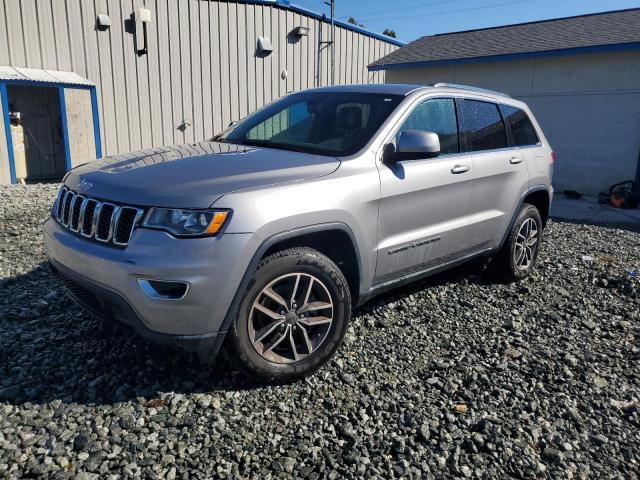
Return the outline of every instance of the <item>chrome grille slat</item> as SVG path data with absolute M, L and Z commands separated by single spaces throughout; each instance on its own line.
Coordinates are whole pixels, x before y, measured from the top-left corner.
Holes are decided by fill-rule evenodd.
M 104 244 L 111 244 L 118 247 L 126 247 L 135 228 L 142 220 L 144 213 L 144 209 L 100 201 L 75 192 L 63 186 L 59 190 L 55 203 L 55 207 L 52 211 L 52 218 L 65 228 L 86 238 L 94 240 Z
M 91 231 L 91 237 L 95 238 L 95 235 L 97 231 L 100 216 L 102 207 L 103 204 L 101 202 L 97 202 L 97 204 L 94 210 L 92 226 Z
M 80 213 L 78 223 L 78 228 L 77 232 L 82 233 L 84 222 L 85 213 L 87 205 L 89 202 L 91 200 L 85 197 L 80 208 Z
M 61 220 L 62 216 L 63 208 L 64 198 L 67 192 L 67 188 L 63 187 L 59 189 L 58 195 L 56 201 L 56 212 L 55 212 L 57 220 Z
M 81 234 L 84 236 L 89 238 L 93 236 L 93 224 L 96 210 L 98 206 L 99 202 L 94 199 L 87 199 L 87 203 L 85 206 L 85 211 L 83 217 L 83 223 L 81 229 Z M 89 210 L 90 214 L 87 214 L 87 210 Z M 87 227 L 88 222 L 88 229 Z
M 122 207 L 118 213 L 118 217 L 113 235 L 113 243 L 117 245 L 123 246 L 127 244 L 135 226 L 142 220 L 143 210 L 132 207 Z
M 84 202 L 85 197 L 81 195 L 76 195 L 73 200 L 70 207 L 69 222 L 69 227 L 73 232 L 78 232 L 80 227 L 80 217 L 81 207 Z
M 100 206 L 99 214 L 97 217 L 96 229 L 94 233 L 95 239 L 102 242 L 109 242 L 111 237 L 112 230 L 113 218 L 116 209 L 116 205 L 104 201 Z M 106 235 L 102 235 L 100 231 L 106 229 Z
M 71 213 L 71 205 L 75 196 L 75 193 L 69 189 L 66 194 L 63 201 L 63 205 L 62 222 L 63 226 L 68 227 L 69 225 Z

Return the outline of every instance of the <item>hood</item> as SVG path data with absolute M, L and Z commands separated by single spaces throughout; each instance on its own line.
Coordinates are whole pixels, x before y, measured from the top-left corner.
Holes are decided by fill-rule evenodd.
M 78 166 L 69 172 L 64 183 L 70 188 L 93 197 L 131 205 L 188 208 L 207 208 L 223 195 L 234 191 L 314 178 L 329 174 L 336 170 L 340 163 L 336 158 L 260 147 L 251 147 L 215 142 L 203 142 L 195 144 L 158 148 L 104 158 Z

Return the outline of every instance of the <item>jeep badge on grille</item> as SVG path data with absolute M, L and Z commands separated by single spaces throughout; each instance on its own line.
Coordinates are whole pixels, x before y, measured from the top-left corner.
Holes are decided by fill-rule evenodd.
M 83 179 L 79 182 L 78 187 L 81 191 L 85 193 L 93 187 L 93 184 L 87 180 L 85 179 Z

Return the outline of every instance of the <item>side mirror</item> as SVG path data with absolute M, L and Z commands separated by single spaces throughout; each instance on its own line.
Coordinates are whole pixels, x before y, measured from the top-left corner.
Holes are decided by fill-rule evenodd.
M 431 158 L 437 157 L 440 153 L 441 149 L 438 135 L 436 133 L 419 130 L 406 130 L 400 134 L 397 148 L 392 152 L 385 152 L 385 161 L 389 161 L 393 162 L 401 160 L 409 160 Z

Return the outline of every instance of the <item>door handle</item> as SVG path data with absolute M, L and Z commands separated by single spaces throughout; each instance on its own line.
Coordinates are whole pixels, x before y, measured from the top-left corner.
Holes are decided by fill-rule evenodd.
M 515 156 L 511 158 L 510 161 L 511 164 L 517 164 L 522 163 L 523 160 L 522 157 Z
M 456 165 L 451 169 L 451 173 L 454 174 L 459 174 L 464 173 L 470 170 L 470 166 L 468 165 Z

